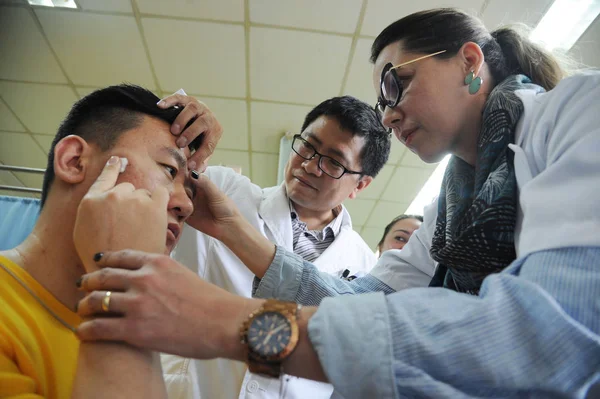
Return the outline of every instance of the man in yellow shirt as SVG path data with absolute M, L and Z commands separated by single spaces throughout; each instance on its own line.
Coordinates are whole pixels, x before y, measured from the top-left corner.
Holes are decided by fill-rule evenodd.
M 157 106 L 158 98 L 149 91 L 136 86 L 120 85 L 98 90 L 76 103 L 60 127 L 50 150 L 43 188 L 40 216 L 30 236 L 16 248 L 0 253 L 0 397 L 20 397 L 70 398 L 75 377 L 93 362 L 81 361 L 78 369 L 77 360 L 81 350 L 75 329 L 81 321 L 74 307 L 84 294 L 76 287 L 80 276 L 94 266 L 93 256 L 88 254 L 98 242 L 116 248 L 144 248 L 168 254 L 177 243 L 184 221 L 192 214 L 194 189 L 190 183 L 187 162 L 190 152 L 198 148 L 199 140 L 192 141 L 189 147 L 180 148 L 177 143 L 178 136 L 171 133 L 175 126 L 194 126 L 185 131 L 203 129 L 211 140 L 218 140 L 222 129 L 210 113 L 200 109 L 199 103 L 184 104 L 179 96 L 171 96 Z M 81 236 L 75 231 L 78 208 L 87 201 L 95 201 L 92 192 L 95 186 L 97 196 L 111 197 L 116 207 L 128 201 L 139 201 L 139 224 L 123 226 L 121 233 L 110 237 L 93 236 L 93 244 L 88 244 L 89 235 Z M 142 231 L 160 228 L 158 245 L 151 246 Z M 104 223 L 119 223 L 119 220 L 103 220 Z M 150 217 L 160 220 L 147 223 Z M 157 207 L 156 202 L 163 201 L 163 206 Z M 191 122 L 202 121 L 202 126 Z

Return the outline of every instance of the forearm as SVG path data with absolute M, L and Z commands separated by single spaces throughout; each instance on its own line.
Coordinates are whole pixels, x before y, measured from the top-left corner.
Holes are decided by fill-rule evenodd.
M 318 305 L 323 298 L 332 296 L 349 295 L 381 291 L 387 294 L 395 291 L 378 279 L 370 275 L 358 278 L 350 282 L 323 272 L 319 271 L 315 265 L 305 261 L 299 256 L 278 246 L 273 261 L 260 282 L 256 278 L 252 296 L 262 298 L 275 298 L 285 301 L 294 302 L 304 305 Z
M 87 399 L 102 398 L 167 398 L 158 354 L 122 343 L 102 342 L 92 343 L 82 342 L 80 346 L 77 370 L 73 388 L 72 398 L 76 399 L 83 398 Z
M 386 296 L 373 294 L 326 299 L 320 306 L 309 327 L 310 338 L 330 381 L 346 399 L 366 397 L 395 397 L 396 391 L 408 397 L 519 396 L 525 392 L 542 397 L 576 397 L 575 392 L 594 379 L 594 374 L 600 365 L 600 354 L 598 313 L 588 304 L 600 285 L 597 268 L 600 252 L 587 249 L 574 249 L 532 255 L 522 263 L 518 261 L 501 274 L 488 277 L 478 297 L 436 288 L 413 289 Z
M 241 216 L 239 216 L 229 225 L 224 230 L 224 236 L 219 238 L 257 277 L 262 278 L 271 264 L 275 255 L 276 246 L 266 238 Z
M 327 382 L 327 379 L 321 366 L 320 361 L 313 347 L 308 335 L 308 324 L 310 319 L 318 309 L 317 307 L 303 307 L 298 314 L 297 320 L 299 333 L 299 337 L 297 346 L 287 359 L 283 362 L 283 370 L 287 374 L 299 377 L 318 381 Z M 230 348 L 228 353 L 223 353 L 223 357 L 228 357 L 240 361 L 247 362 L 246 350 L 239 337 L 239 329 L 236 334 L 231 334 L 232 329 L 227 329 L 222 335 L 229 335 L 228 342 L 221 345 L 222 348 Z M 250 299 L 246 300 L 245 311 L 248 315 L 264 304 L 263 300 Z M 225 325 L 241 326 L 244 319 L 239 318 L 234 321 L 225 324 Z
M 316 351 L 313 347 L 308 334 L 308 323 L 313 314 L 319 309 L 316 307 L 304 307 L 299 313 L 298 321 L 299 333 L 299 340 L 296 348 L 284 363 L 284 373 L 299 377 L 323 382 L 327 382 L 327 378 L 322 367 Z

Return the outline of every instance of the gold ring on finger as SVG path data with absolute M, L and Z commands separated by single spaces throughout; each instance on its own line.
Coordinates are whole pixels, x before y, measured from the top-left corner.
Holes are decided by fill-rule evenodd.
M 101 305 L 102 311 L 107 312 L 109 312 L 110 301 L 111 297 L 111 291 L 106 291 L 105 296 L 103 297 Z

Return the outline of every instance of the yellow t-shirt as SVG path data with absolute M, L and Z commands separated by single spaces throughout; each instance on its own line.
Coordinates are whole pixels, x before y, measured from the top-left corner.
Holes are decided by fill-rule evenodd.
M 22 399 L 43 397 L 50 399 L 70 398 L 74 376 L 76 371 L 79 341 L 73 331 L 63 325 L 46 309 L 12 276 L 0 266 L 0 398 L 15 397 Z M 80 317 L 61 303 L 29 274 L 16 264 L 5 258 L 0 256 L 0 263 L 30 289 L 50 309 L 70 326 L 77 327 L 81 321 Z

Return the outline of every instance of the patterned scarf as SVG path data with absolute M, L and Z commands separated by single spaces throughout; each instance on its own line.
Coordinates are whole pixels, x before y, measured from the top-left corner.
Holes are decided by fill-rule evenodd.
M 513 163 L 514 154 L 508 147 L 508 143 L 514 143 L 514 131 L 523 111 L 523 104 L 514 91 L 521 89 L 532 89 L 542 93 L 544 88 L 531 84 L 528 78 L 521 74 L 509 77 L 495 87 L 490 94 L 484 107 L 482 128 L 478 141 L 476 167 L 471 166 L 456 156 L 451 158 L 444 176 L 439 198 L 437 221 L 430 254 L 439 264 L 430 286 L 441 286 L 457 291 L 477 295 L 484 278 L 491 274 L 500 272 L 516 258 L 514 239 L 517 210 L 517 187 Z

